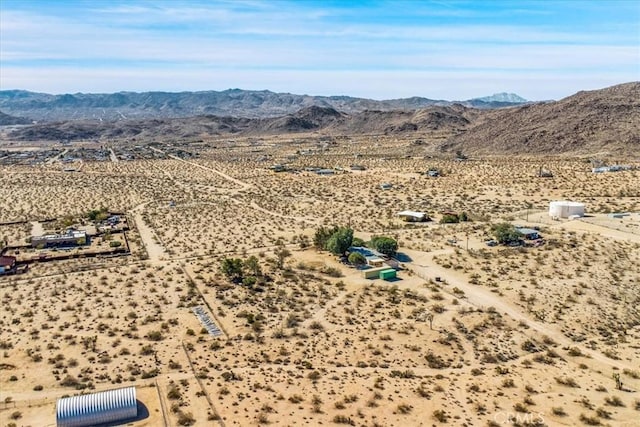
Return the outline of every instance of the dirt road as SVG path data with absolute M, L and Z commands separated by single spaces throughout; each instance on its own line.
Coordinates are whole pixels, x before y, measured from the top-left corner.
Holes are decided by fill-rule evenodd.
M 149 261 L 156 263 L 159 261 L 167 259 L 166 252 L 159 239 L 151 227 L 148 226 L 144 220 L 142 214 L 143 209 L 148 203 L 148 202 L 137 206 L 130 212 L 134 214 L 134 220 L 140 236 L 148 256 Z
M 638 369 L 622 361 L 610 359 L 598 352 L 582 346 L 568 338 L 563 333 L 552 326 L 532 318 L 530 314 L 523 312 L 520 308 L 505 300 L 488 289 L 480 286 L 469 284 L 464 274 L 442 267 L 433 261 L 433 254 L 410 250 L 402 251 L 414 261 L 406 264 L 418 275 L 426 279 L 440 277 L 451 287 L 456 287 L 464 292 L 466 301 L 477 308 L 486 309 L 492 307 L 498 312 L 509 316 L 517 321 L 525 322 L 530 328 L 553 339 L 557 343 L 562 346 L 578 347 L 585 354 L 603 364 L 621 369 Z M 443 287 L 443 291 L 455 296 L 448 287 Z

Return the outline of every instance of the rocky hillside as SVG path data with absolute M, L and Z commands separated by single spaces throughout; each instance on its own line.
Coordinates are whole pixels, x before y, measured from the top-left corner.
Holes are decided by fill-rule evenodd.
M 602 151 L 640 153 L 640 82 L 633 82 L 593 91 L 583 91 L 559 101 L 518 107 L 490 112 L 481 117 L 463 133 L 453 137 L 442 146 L 443 150 L 461 150 L 471 153 L 525 153 L 529 154 L 548 153 L 595 153 Z
M 20 125 L 31 124 L 31 120 L 26 119 L 21 117 L 17 117 L 10 115 L 7 114 L 0 111 L 0 126 Z
M 448 139 L 437 148 L 445 152 L 462 151 L 469 154 L 581 154 L 612 153 L 637 155 L 640 151 L 640 83 L 634 82 L 594 91 L 581 92 L 559 101 L 494 110 L 470 108 L 462 105 L 436 106 L 415 110 L 370 110 L 354 113 L 346 113 L 332 107 L 310 105 L 292 113 L 270 118 L 244 118 L 210 115 L 182 118 L 120 120 L 115 122 L 90 120 L 41 123 L 12 130 L 7 137 L 19 140 L 100 140 L 121 138 L 128 139 L 204 139 L 217 136 L 232 135 L 258 136 L 263 135 L 310 133 L 321 135 L 396 135 L 410 138 L 430 135 Z
M 15 130 L 9 134 L 10 138 L 20 140 L 99 140 L 119 138 L 201 138 L 233 134 L 246 135 L 265 135 L 315 132 L 319 134 L 348 135 L 363 134 L 409 134 L 441 130 L 449 134 L 459 132 L 467 127 L 477 114 L 477 111 L 459 105 L 451 107 L 435 107 L 414 111 L 368 111 L 351 114 L 342 113 L 332 108 L 314 106 L 305 108 L 295 113 L 273 118 L 255 119 L 213 116 L 204 116 L 176 119 L 126 120 L 114 122 L 100 121 L 72 121 L 43 123 Z
M 280 117 L 313 106 L 333 109 L 350 114 L 371 110 L 389 111 L 396 110 L 416 110 L 436 105 L 447 106 L 454 102 L 417 97 L 379 101 L 370 99 L 341 96 L 319 96 L 299 95 L 266 91 L 249 91 L 237 89 L 230 89 L 220 92 L 214 91 L 173 93 L 163 92 L 148 92 L 142 93 L 124 92 L 109 94 L 74 94 L 54 95 L 17 90 L 0 91 L 0 109 L 10 114 L 25 117 L 39 121 L 95 120 L 117 121 L 136 119 L 163 118 L 177 118 L 210 115 L 255 118 Z M 496 108 L 521 104 L 521 102 L 507 102 L 490 98 L 464 101 L 462 104 L 479 108 Z

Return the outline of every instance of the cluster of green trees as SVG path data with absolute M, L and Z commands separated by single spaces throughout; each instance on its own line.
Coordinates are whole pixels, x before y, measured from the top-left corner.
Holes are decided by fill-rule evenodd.
M 109 212 L 107 207 L 102 207 L 98 210 L 94 209 L 87 212 L 86 215 L 87 218 L 92 221 L 98 221 L 98 222 L 106 220 L 109 216 Z
M 321 250 L 326 250 L 336 255 L 340 256 L 344 255 L 351 246 L 366 246 L 373 248 L 379 252 L 389 256 L 393 256 L 397 253 L 398 245 L 396 240 L 390 237 L 384 236 L 376 236 L 372 237 L 371 241 L 366 243 L 361 239 L 353 237 L 353 230 L 349 227 L 342 227 L 338 226 L 328 227 L 321 226 L 315 233 L 313 242 L 316 249 Z M 351 253 L 348 259 L 350 263 L 358 265 L 365 262 L 364 258 L 361 254 L 355 253 Z
M 373 236 L 368 246 L 373 248 L 379 252 L 388 256 L 394 256 L 396 253 L 398 248 L 398 244 L 396 240 L 390 237 L 384 236 Z
M 353 228 L 335 226 L 330 228 L 322 226 L 316 231 L 314 238 L 314 245 L 316 249 L 323 250 L 327 250 L 336 255 L 344 255 L 347 250 L 353 243 Z
M 470 219 L 466 213 L 467 212 L 463 212 L 459 214 L 446 214 L 440 219 L 440 223 L 445 224 L 450 223 L 454 223 L 465 222 L 470 221 Z
M 515 226 L 509 223 L 502 223 L 498 224 L 494 224 L 491 229 L 496 241 L 501 244 L 507 244 L 517 242 L 521 240 L 522 234 L 516 230 Z
M 262 270 L 258 258 L 254 256 L 251 256 L 245 260 L 238 258 L 224 258 L 221 263 L 221 270 L 228 279 L 235 283 L 241 283 L 247 286 L 252 286 L 257 283 L 258 279 L 263 278 Z
M 257 283 L 262 284 L 269 280 L 268 276 L 263 273 L 258 258 L 253 255 L 244 260 L 240 258 L 229 258 L 225 257 L 221 262 L 220 268 L 222 272 L 228 279 L 234 283 L 238 283 L 251 287 Z M 274 251 L 275 259 L 273 262 L 278 269 L 283 269 L 286 258 L 290 257 L 291 253 L 286 247 L 283 241 L 279 239 L 276 243 L 276 247 Z

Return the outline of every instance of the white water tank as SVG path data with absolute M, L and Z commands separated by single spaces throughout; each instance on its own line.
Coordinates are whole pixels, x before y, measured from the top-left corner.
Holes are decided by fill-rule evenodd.
M 572 216 L 577 216 L 581 217 L 584 216 L 585 210 L 585 206 L 583 203 L 567 201 L 551 201 L 549 208 L 549 216 L 553 217 L 562 218 L 568 218 Z

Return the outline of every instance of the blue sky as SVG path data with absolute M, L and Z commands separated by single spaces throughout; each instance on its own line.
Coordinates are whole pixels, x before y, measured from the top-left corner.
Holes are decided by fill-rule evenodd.
M 347 95 L 383 99 L 418 96 L 440 99 L 461 100 L 505 91 L 517 93 L 531 100 L 558 99 L 577 92 L 640 79 L 640 1 L 478 1 L 418 1 L 311 0 L 127 1 L 0 0 L 0 88 L 32 90 L 51 93 L 80 92 L 222 90 L 229 88 L 254 89 L 317 95 Z

